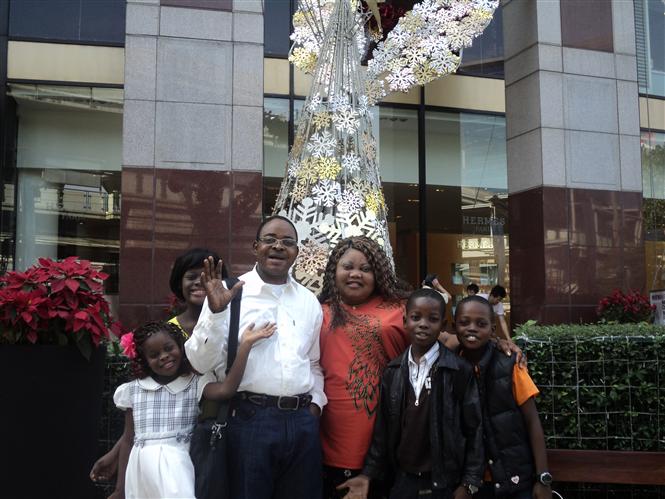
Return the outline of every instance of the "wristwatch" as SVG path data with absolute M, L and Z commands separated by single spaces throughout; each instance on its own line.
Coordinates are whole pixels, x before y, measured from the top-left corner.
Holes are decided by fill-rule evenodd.
M 473 496 L 475 494 L 479 491 L 479 488 L 477 486 L 470 484 L 463 484 L 463 486 L 467 492 L 468 494 Z
M 551 486 L 552 482 L 553 481 L 552 476 L 548 471 L 545 471 L 536 476 L 538 480 L 542 485 L 549 487 Z

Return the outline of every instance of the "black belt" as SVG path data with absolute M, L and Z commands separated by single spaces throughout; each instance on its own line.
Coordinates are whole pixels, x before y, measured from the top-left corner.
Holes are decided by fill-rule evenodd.
M 240 400 L 244 400 L 261 407 L 275 407 L 281 410 L 292 410 L 294 411 L 309 406 L 312 400 L 312 396 L 308 394 L 304 394 L 292 396 L 277 396 L 247 392 L 241 392 L 238 394 Z

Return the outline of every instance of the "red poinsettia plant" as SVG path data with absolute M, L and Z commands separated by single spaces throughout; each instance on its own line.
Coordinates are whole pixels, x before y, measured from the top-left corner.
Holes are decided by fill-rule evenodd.
M 93 268 L 89 261 L 73 256 L 60 261 L 40 257 L 39 263 L 22 272 L 12 270 L 0 278 L 0 342 L 12 344 L 37 344 L 76 345 L 86 359 L 90 359 L 93 349 L 112 335 L 121 336 L 123 329 L 119 322 L 112 320 L 108 303 L 103 295 L 103 283 L 109 276 Z
M 619 289 L 615 289 L 611 294 L 600 300 L 597 311 L 599 318 L 605 322 L 632 323 L 646 322 L 651 319 L 655 306 L 651 304 L 647 296 L 636 290 L 631 291 L 624 293 Z

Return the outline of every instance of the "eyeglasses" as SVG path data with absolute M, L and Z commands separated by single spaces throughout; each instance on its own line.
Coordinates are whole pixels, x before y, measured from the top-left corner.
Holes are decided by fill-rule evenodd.
M 258 240 L 262 243 L 271 246 L 275 245 L 278 242 L 283 246 L 287 248 L 295 248 L 298 244 L 297 240 L 290 238 L 286 238 L 280 239 L 270 236 L 266 236 L 264 237 L 259 237 Z

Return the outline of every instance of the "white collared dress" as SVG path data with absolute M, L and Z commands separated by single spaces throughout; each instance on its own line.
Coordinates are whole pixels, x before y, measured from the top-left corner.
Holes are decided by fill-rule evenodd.
M 204 387 L 207 383 L 216 381 L 214 374 L 209 373 L 202 376 L 192 374 L 180 377 L 166 385 L 161 385 L 150 377 L 129 382 L 118 387 L 114 395 L 114 401 L 117 407 L 124 410 L 132 408 L 135 436 L 126 471 L 125 488 L 126 499 L 194 498 L 194 469 L 189 454 L 189 441 L 199 413 L 198 406 Z

